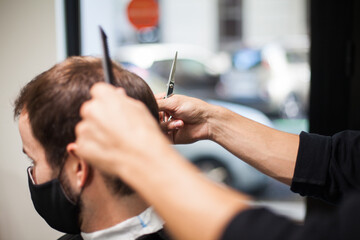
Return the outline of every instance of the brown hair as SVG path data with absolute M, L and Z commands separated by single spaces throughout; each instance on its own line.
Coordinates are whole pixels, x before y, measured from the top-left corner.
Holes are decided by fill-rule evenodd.
M 90 99 L 90 89 L 94 83 L 104 81 L 104 77 L 101 59 L 93 57 L 70 57 L 37 76 L 25 86 L 22 89 L 15 102 L 14 113 L 14 117 L 17 118 L 23 110 L 27 111 L 34 136 L 41 144 L 45 150 L 47 160 L 51 167 L 58 170 L 64 163 L 68 155 L 65 147 L 70 143 L 75 141 L 75 126 L 80 120 L 79 111 L 81 104 Z M 119 65 L 113 62 L 112 64 L 116 86 L 124 88 L 128 96 L 132 97 L 141 101 L 146 105 L 153 116 L 158 120 L 158 107 L 156 101 L 150 88 L 145 81 L 135 74 L 124 69 Z

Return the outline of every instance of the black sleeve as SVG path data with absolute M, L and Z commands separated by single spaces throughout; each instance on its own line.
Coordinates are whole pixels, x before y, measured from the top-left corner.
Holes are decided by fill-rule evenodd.
M 62 236 L 57 240 L 83 240 L 82 236 L 80 235 L 82 234 L 74 234 L 76 235 L 70 234 L 66 234 Z
M 339 240 L 337 239 L 348 240 L 359 239 L 360 235 L 360 203 L 360 194 L 348 196 L 345 201 L 341 204 L 339 209 L 330 216 L 327 215 L 323 217 L 317 216 L 314 218 L 310 219 L 302 225 L 295 223 L 264 208 L 247 210 L 242 212 L 235 216 L 227 226 L 221 238 L 224 240 L 277 240 L 281 239 L 292 240 L 317 240 L 321 239 L 332 240 Z
M 310 196 L 322 199 L 333 203 L 337 203 L 347 191 L 360 190 L 360 131 L 345 131 L 336 134 L 331 137 L 324 136 L 302 132 L 300 135 L 300 142 L 296 165 L 291 187 L 292 191 L 298 193 L 303 196 Z

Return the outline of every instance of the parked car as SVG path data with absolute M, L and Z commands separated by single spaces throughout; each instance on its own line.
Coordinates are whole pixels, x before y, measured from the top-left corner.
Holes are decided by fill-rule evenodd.
M 211 179 L 217 182 L 223 183 L 241 191 L 251 194 L 260 194 L 267 186 L 269 178 L 260 172 L 238 158 L 216 143 L 209 140 L 203 140 L 191 144 L 183 145 L 174 145 L 175 148 L 186 158 L 192 162 L 206 175 Z M 268 126 L 273 127 L 271 120 L 266 115 L 255 109 L 237 104 L 223 101 L 209 99 L 208 102 L 212 104 L 222 106 L 229 109 L 234 112 Z
M 285 48 L 278 44 L 269 44 L 261 48 L 246 48 L 236 51 L 233 55 L 233 69 L 226 74 L 222 75 L 220 82 L 216 85 L 216 92 L 221 99 L 244 104 L 258 109 L 268 114 L 279 116 L 286 118 L 300 118 L 306 116 L 308 105 L 308 100 L 310 77 L 310 73 L 308 61 L 308 47 L 296 48 Z
M 139 45 L 130 45 L 121 47 L 116 50 L 115 59 L 120 62 L 125 63 L 130 63 L 157 74 L 163 78 L 168 79 L 171 66 L 176 50 L 178 53 L 178 58 L 176 68 L 176 85 L 186 89 L 190 95 L 202 98 L 211 97 L 215 95 L 214 87 L 220 79 L 220 75 L 228 71 L 231 66 L 231 61 L 230 56 L 226 53 L 215 53 L 199 46 L 184 44 L 141 44 Z
M 209 140 L 204 140 L 190 144 L 173 146 L 177 151 L 187 159 L 192 162 L 207 176 L 214 181 L 229 185 L 230 186 L 241 191 L 251 194 L 257 194 L 266 188 L 269 178 L 235 156 L 216 143 Z M 271 127 L 273 127 L 271 120 L 266 115 L 255 109 L 238 104 L 229 102 L 209 99 L 205 100 L 212 104 L 219 105 L 229 109 L 232 111 Z M 166 84 L 167 81 L 155 73 L 132 64 L 122 63 L 123 66 L 129 70 L 137 74 L 145 80 L 152 89 L 154 93 L 165 92 L 167 87 Z M 176 85 L 175 89 L 175 93 L 180 94 L 186 94 L 186 90 Z

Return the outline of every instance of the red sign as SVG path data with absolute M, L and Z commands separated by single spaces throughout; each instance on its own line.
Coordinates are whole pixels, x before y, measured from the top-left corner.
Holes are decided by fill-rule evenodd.
M 154 27 L 158 24 L 159 14 L 159 9 L 158 4 L 156 0 L 132 0 L 129 4 L 127 8 L 127 12 L 128 18 L 131 23 L 136 29 L 140 30 L 145 28 Z

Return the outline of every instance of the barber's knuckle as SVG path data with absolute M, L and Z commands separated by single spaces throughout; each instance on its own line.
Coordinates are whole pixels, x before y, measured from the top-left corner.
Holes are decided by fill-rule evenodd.
M 119 88 L 116 89 L 116 91 L 117 93 L 122 95 L 126 95 L 126 92 L 124 88 L 119 87 Z
M 109 87 L 108 84 L 107 84 L 103 82 L 100 82 L 96 83 L 91 87 L 90 92 L 91 96 L 95 97 L 101 95 L 102 95 L 106 92 L 108 87 Z
M 81 134 L 84 130 L 84 124 L 82 121 L 78 123 L 75 127 L 75 133 L 77 136 L 81 135 Z
M 91 109 L 91 101 L 86 101 L 88 102 L 83 103 L 80 109 L 80 116 L 85 117 L 89 115 L 90 114 L 92 110 Z
M 95 83 L 90 89 L 90 95 L 92 96 L 96 95 L 97 91 L 99 91 L 98 88 L 99 87 L 98 83 Z

